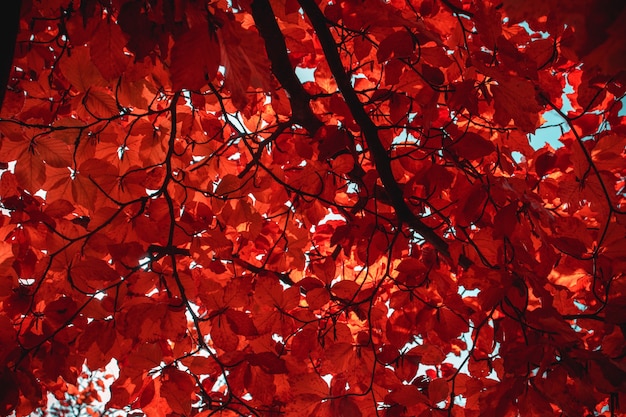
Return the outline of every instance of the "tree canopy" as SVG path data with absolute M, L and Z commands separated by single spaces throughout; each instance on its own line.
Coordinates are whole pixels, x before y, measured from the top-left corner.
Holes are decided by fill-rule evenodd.
M 12 65 L 7 73 L 0 123 L 0 413 L 25 415 L 70 392 L 89 404 L 95 395 L 80 394 L 84 369 L 101 370 L 112 362 L 118 371 L 105 407 L 148 416 L 301 416 L 331 417 L 616 415 L 626 411 L 626 185 L 624 97 L 626 84 L 626 6 L 620 0 L 330 0 L 22 0 Z M 549 132 L 559 132 L 542 145 L 529 142 Z

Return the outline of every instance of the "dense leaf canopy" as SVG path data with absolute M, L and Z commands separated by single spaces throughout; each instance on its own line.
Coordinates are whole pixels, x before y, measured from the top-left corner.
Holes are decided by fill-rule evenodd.
M 626 410 L 626 244 L 625 177 L 626 8 L 620 0 L 420 0 L 23 0 L 13 59 L 5 85 L 0 122 L 0 413 L 25 415 L 47 404 L 49 392 L 63 402 L 67 392 L 89 406 L 96 397 L 96 383 L 86 388 L 76 382 L 85 370 L 114 369 L 115 379 L 105 400 L 107 409 L 151 416 L 549 416 L 615 415 Z

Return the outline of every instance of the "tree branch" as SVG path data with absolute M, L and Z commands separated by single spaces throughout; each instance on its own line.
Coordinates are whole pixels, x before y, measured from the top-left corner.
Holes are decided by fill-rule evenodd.
M 294 281 L 291 278 L 289 272 L 279 272 L 263 268 L 265 267 L 256 266 L 240 258 L 237 254 L 233 254 L 232 259 L 228 259 L 231 263 L 238 265 L 255 274 L 265 273 L 274 275 L 282 282 L 287 285 L 291 286 L 295 285 Z M 153 262 L 166 256 L 176 256 L 174 255 L 188 256 L 192 255 L 189 249 L 172 246 L 161 246 L 153 244 L 148 247 L 147 252 Z
M 6 90 L 10 80 L 15 44 L 19 28 L 21 5 L 21 0 L 4 1 L 0 11 L 0 32 L 3 42 L 0 42 L 0 56 L 4 60 L 0 66 L 0 108 L 1 110 Z
M 312 136 L 323 124 L 312 111 L 309 105 L 311 99 L 310 95 L 306 92 L 291 66 L 284 37 L 276 21 L 274 13 L 268 0 L 254 0 L 251 5 L 251 12 L 260 35 L 264 40 L 267 53 L 271 63 L 272 72 L 288 94 L 292 110 L 292 121 L 304 127 Z
M 326 24 L 326 18 L 313 0 L 297 0 L 310 20 L 319 40 L 334 78 L 354 119 L 360 127 L 375 163 L 380 179 L 390 198 L 399 220 L 407 224 L 418 233 L 429 243 L 433 245 L 441 254 L 450 260 L 450 254 L 447 242 L 419 219 L 410 209 L 404 199 L 403 192 L 393 176 L 391 162 L 387 152 L 380 140 L 378 134 L 378 129 L 366 113 L 352 86 L 350 79 L 343 66 L 336 45 L 335 41 Z M 465 268 L 471 265 L 470 260 L 462 256 L 458 261 L 461 266 Z
M 474 14 L 456 6 L 453 4 L 448 0 L 441 0 L 443 4 L 449 8 L 452 12 L 458 15 L 463 15 L 468 17 L 471 18 L 475 15 Z

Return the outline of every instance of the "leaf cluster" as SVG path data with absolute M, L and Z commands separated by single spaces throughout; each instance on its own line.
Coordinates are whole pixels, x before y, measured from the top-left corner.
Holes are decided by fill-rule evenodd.
M 108 0 L 24 0 L 12 67 L 0 113 L 0 413 L 26 415 L 45 406 L 49 392 L 70 412 L 66 392 L 91 407 L 98 382 L 80 385 L 84 367 L 102 370 L 115 359 L 119 373 L 105 398 L 107 408 L 152 416 L 544 416 L 619 415 L 626 403 L 626 193 L 624 96 L 626 84 L 625 8 L 615 2 L 545 0 L 541 2 L 434 0 L 351 1 L 275 0 L 204 1 Z M 529 141 L 556 129 L 560 134 L 540 148 Z

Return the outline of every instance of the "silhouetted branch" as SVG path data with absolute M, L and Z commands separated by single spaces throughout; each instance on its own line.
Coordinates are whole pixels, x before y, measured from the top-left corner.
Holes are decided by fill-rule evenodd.
M 394 178 L 389 157 L 387 151 L 382 144 L 378 135 L 378 129 L 366 113 L 352 86 L 350 79 L 344 68 L 337 50 L 335 41 L 326 24 L 326 19 L 316 4 L 311 0 L 299 0 L 300 4 L 308 17 L 318 37 L 332 73 L 356 123 L 360 126 L 375 163 L 379 176 L 395 209 L 399 220 L 407 224 L 417 232 L 447 258 L 451 258 L 447 242 L 426 225 L 413 213 L 405 202 L 402 190 Z M 469 267 L 471 263 L 468 258 L 462 257 L 458 260 L 461 266 L 465 268 Z
M 21 0 L 12 0 L 3 2 L 0 12 L 0 36 L 3 40 L 0 43 L 0 57 L 2 57 L 2 63 L 0 66 L 0 108 L 1 110 L 6 90 L 9 83 L 9 79 L 11 72 L 17 34 L 19 30 L 19 25 L 21 5 Z
M 289 98 L 292 110 L 292 121 L 306 128 L 312 136 L 323 124 L 312 111 L 309 104 L 311 98 L 302 85 L 291 66 L 284 38 L 277 23 L 272 9 L 268 0 L 256 0 L 251 3 L 253 17 L 257 28 L 264 41 L 271 64 L 272 71 L 287 93 Z

